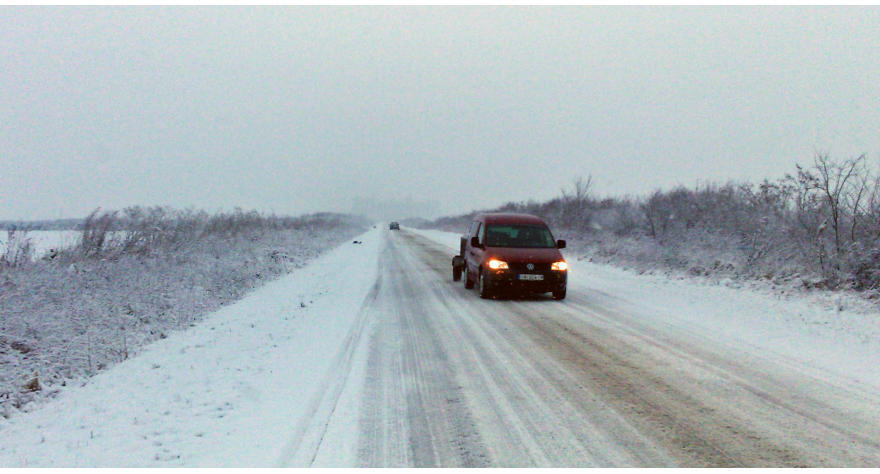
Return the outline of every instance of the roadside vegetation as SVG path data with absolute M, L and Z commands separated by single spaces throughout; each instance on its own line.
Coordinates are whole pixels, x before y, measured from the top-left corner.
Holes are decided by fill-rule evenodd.
M 839 161 L 833 160 L 826 155 L 817 155 L 810 166 L 799 166 L 783 178 L 758 184 L 708 184 L 655 191 L 649 195 L 638 197 L 597 197 L 593 191 L 591 178 L 579 178 L 557 198 L 544 202 L 511 203 L 484 212 L 519 212 L 535 214 L 547 220 L 558 237 L 568 239 L 571 251 L 591 260 L 646 271 L 677 271 L 718 280 L 762 280 L 788 288 L 836 290 L 855 290 L 870 299 L 878 298 L 880 287 L 880 169 L 865 156 Z M 424 227 L 460 232 L 466 230 L 474 213 L 444 218 L 428 223 Z
M 296 218 L 271 216 L 239 210 L 211 215 L 202 211 L 133 207 L 121 211 L 93 212 L 77 226 L 82 238 L 73 246 L 54 250 L 38 257 L 26 232 L 9 225 L 6 244 L 0 255 L 0 416 L 32 408 L 41 398 L 54 396 L 60 386 L 83 381 L 111 365 L 126 360 L 146 344 L 192 325 L 206 314 L 241 297 L 265 283 L 302 266 L 321 253 L 365 230 L 366 222 L 348 215 L 318 214 Z

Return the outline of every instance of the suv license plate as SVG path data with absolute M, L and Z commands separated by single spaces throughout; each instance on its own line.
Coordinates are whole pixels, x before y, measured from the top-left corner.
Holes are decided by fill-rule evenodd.
M 545 275 L 537 274 L 520 274 L 519 277 L 520 280 L 524 280 L 539 281 L 543 280 L 544 276 Z

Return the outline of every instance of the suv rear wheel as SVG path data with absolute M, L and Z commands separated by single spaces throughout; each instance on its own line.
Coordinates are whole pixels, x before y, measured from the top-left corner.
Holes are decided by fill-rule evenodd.
M 464 288 L 467 289 L 471 289 L 474 287 L 474 283 L 470 278 L 470 272 L 468 271 L 466 265 L 463 271 Z

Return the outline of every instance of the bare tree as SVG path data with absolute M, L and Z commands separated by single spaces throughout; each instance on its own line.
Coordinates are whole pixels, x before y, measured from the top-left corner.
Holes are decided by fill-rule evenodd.
M 858 182 L 865 155 L 845 161 L 841 164 L 837 164 L 831 161 L 827 155 L 817 155 L 814 164 L 817 175 L 813 182 L 815 187 L 822 195 L 829 207 L 831 220 L 827 223 L 833 228 L 834 236 L 835 251 L 839 261 L 843 255 L 841 240 L 843 221 L 846 216 L 841 214 L 846 210 L 847 197 L 857 193 L 850 193 L 853 181 Z M 864 189 L 858 191 L 858 198 L 851 202 L 857 207 Z
M 646 218 L 650 232 L 651 237 L 659 243 L 662 243 L 666 232 L 674 216 L 674 213 L 669 204 L 664 193 L 660 190 L 655 190 L 640 207 Z
M 574 181 L 571 193 L 565 187 L 561 188 L 563 204 L 563 220 L 566 226 L 570 228 L 585 230 L 589 229 L 592 216 L 592 178 L 589 174 L 586 178 L 582 177 L 577 177 Z
M 853 168 L 852 176 L 848 184 L 848 189 L 844 197 L 843 204 L 851 220 L 850 225 L 850 237 L 852 243 L 857 240 L 856 231 L 857 227 L 864 219 L 863 203 L 870 188 L 871 174 L 867 168 L 866 163 L 866 154 L 859 157 L 849 161 Z

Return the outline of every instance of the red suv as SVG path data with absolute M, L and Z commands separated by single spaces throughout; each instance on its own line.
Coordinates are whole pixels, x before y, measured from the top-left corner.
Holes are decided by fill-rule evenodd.
M 552 293 L 554 299 L 560 300 L 565 298 L 567 285 L 567 265 L 559 250 L 566 247 L 565 240 L 555 240 L 545 222 L 536 216 L 520 214 L 497 214 L 476 215 L 467 235 L 461 238 L 460 254 L 452 259 L 453 281 L 464 279 L 464 285 L 468 290 L 478 283 L 480 298 L 488 298 L 503 290 L 525 293 Z

